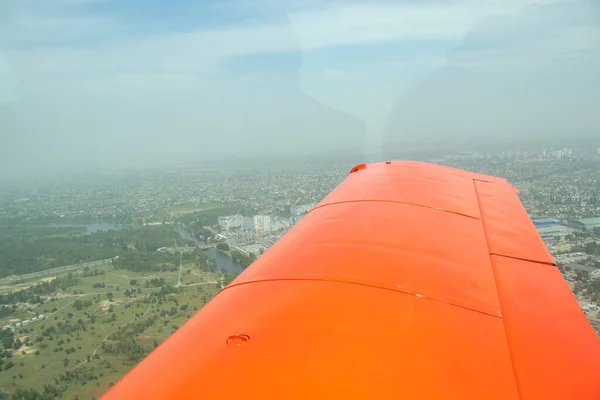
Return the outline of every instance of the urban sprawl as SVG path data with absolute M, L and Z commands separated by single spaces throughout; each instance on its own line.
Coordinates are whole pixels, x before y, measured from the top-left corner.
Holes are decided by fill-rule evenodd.
M 13 394 L 21 390 L 36 390 L 47 398 L 96 398 L 174 331 L 308 213 L 347 176 L 353 166 L 365 160 L 349 158 L 306 162 L 260 162 L 207 166 L 181 164 L 151 169 L 115 169 L 82 175 L 75 172 L 34 179 L 2 182 L 0 197 L 0 387 Z M 596 332 L 600 332 L 600 147 L 596 145 L 462 151 L 412 158 L 505 178 L 518 189 L 519 196 L 542 240 L 553 256 L 567 283 Z

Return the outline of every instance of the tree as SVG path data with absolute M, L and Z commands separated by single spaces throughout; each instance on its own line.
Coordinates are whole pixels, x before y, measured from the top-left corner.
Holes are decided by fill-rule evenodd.
M 228 244 L 226 243 L 218 243 L 216 246 L 217 250 L 224 251 L 228 251 L 230 248 Z
M 227 273 L 224 274 L 224 278 L 223 285 L 225 286 L 229 285 L 235 278 L 236 276 L 235 274 Z
M 91 301 L 89 300 L 84 300 L 78 299 L 73 302 L 73 307 L 77 310 L 81 310 L 91 305 Z
M 67 358 L 66 357 L 63 361 L 63 364 L 65 368 L 67 367 L 69 363 L 69 359 Z
M 588 254 L 595 254 L 597 249 L 597 245 L 595 241 L 593 241 L 586 244 L 585 245 L 585 252 Z
M 13 332 L 9 329 L 2 329 L 4 330 L 0 330 L 0 347 L 7 349 L 12 347 L 14 338 Z
M 107 295 L 108 300 L 112 302 L 113 298 L 113 294 L 112 292 L 108 292 Z
M 131 281 L 130 279 L 130 285 L 133 286 L 137 285 L 137 281 L 136 279 L 132 279 Z

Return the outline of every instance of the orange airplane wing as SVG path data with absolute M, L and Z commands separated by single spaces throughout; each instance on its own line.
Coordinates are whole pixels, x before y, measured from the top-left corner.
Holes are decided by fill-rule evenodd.
M 253 264 L 104 395 L 103 399 L 334 399 L 600 399 L 600 343 L 517 197 L 516 191 L 503 179 L 425 163 L 396 161 L 357 166 L 336 189 Z

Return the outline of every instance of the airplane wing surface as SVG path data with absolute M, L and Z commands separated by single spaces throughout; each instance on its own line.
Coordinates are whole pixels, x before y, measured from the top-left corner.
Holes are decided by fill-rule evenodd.
M 104 395 L 103 399 L 309 399 L 314 398 L 407 399 L 600 399 L 600 342 L 520 202 L 514 188 L 503 179 L 420 162 L 396 161 L 355 166 L 347 178 L 264 254 Z

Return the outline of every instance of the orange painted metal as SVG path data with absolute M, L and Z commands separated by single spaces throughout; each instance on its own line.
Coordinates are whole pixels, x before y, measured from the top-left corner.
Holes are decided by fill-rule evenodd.
M 503 319 L 520 393 L 524 399 L 546 398 L 555 399 L 600 399 L 600 342 L 557 268 L 549 265 L 502 256 L 492 255 L 492 262 L 496 277 L 503 315 Z
M 425 163 L 392 161 L 354 167 L 347 179 L 263 255 L 102 397 L 106 399 L 299 399 L 314 398 L 399 399 L 600 399 L 600 343 L 541 241 L 512 187 L 503 179 Z

